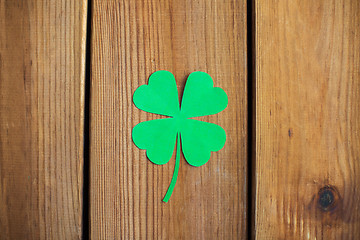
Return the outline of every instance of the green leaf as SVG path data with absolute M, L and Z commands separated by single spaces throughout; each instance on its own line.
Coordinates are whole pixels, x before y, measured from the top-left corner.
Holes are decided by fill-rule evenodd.
M 181 106 L 181 113 L 187 118 L 197 117 L 215 114 L 225 109 L 228 103 L 228 99 L 226 93 L 220 88 L 213 86 L 213 81 L 211 77 L 207 73 L 203 72 L 194 72 L 189 75 L 186 83 L 183 95 Z
M 161 70 L 163 71 L 158 71 L 152 74 L 149 79 L 148 85 L 143 85 L 138 88 L 135 92 L 133 96 L 133 100 L 135 105 L 140 109 L 147 112 L 152 113 L 163 115 L 171 117 L 179 113 L 179 104 L 178 93 L 175 78 L 171 72 Z
M 214 88 L 212 79 L 209 75 L 203 72 L 195 72 L 189 75 L 185 87 L 180 111 L 176 83 L 173 75 L 167 71 L 157 71 L 150 76 L 148 85 L 140 86 L 135 92 L 133 98 L 134 104 L 140 109 L 148 112 L 173 117 L 157 120 L 153 120 L 140 123 L 133 128 L 132 136 L 135 145 L 141 149 L 145 149 L 149 160 L 156 164 L 164 164 L 168 162 L 173 154 L 176 142 L 177 142 L 174 172 L 170 184 L 163 201 L 167 202 L 172 194 L 176 183 L 179 169 L 180 159 L 180 144 L 186 161 L 191 165 L 197 167 L 206 163 L 210 158 L 211 152 L 220 150 L 224 146 L 226 139 L 226 135 L 224 130 L 216 124 L 199 121 L 190 118 L 215 114 L 225 109 L 228 103 L 228 99 L 226 93 L 220 88 Z
M 196 120 L 190 119 L 185 119 L 183 123 L 180 136 L 181 136 L 182 150 L 185 158 L 188 163 L 193 166 L 197 167 L 202 165 L 206 163 L 209 159 L 212 151 L 219 151 L 224 146 L 226 139 L 226 134 L 223 128 L 215 124 Z
M 166 119 L 153 120 L 142 122 L 138 124 L 134 127 L 132 131 L 132 135 L 133 141 L 138 148 L 146 150 L 147 156 L 151 162 L 155 163 L 160 165 L 168 163 L 168 162 L 173 154 L 175 146 L 177 131 L 177 126 L 176 121 L 172 118 L 164 118 Z

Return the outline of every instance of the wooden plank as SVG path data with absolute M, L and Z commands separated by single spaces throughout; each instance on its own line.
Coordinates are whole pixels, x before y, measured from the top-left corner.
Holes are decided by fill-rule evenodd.
M 174 239 L 241 239 L 246 237 L 247 231 L 246 217 L 247 211 L 247 119 L 246 25 L 246 5 L 245 1 L 161 1 L 109 1 L 93 0 L 92 13 L 91 70 L 90 175 L 91 239 L 143 239 L 147 238 Z M 216 86 L 224 88 L 229 97 L 229 107 L 218 115 L 202 118 L 220 125 L 227 131 L 228 141 L 221 151 L 212 154 L 210 161 L 204 166 L 196 168 L 190 166 L 181 157 L 179 176 L 173 193 L 169 202 L 165 204 L 161 201 L 169 185 L 174 167 L 175 155 L 167 165 L 160 166 L 152 164 L 146 157 L 145 151 L 139 149 L 131 142 L 131 129 L 139 122 L 160 117 L 139 110 L 132 104 L 132 94 L 139 85 L 146 84 L 151 73 L 161 69 L 171 71 L 176 76 L 178 88 L 181 94 L 188 74 L 196 70 L 205 71 L 213 77 Z
M 360 2 L 349 0 L 326 0 L 312 1 L 308 0 L 280 1 L 257 0 L 255 4 L 256 28 L 255 44 L 256 62 L 256 152 L 255 181 L 256 185 L 255 200 L 255 236 L 259 239 L 357 239 L 360 235 L 360 157 Z
M 52 0 L 42 1 L 28 0 L 24 1 L 0 0 L 0 239 L 81 239 L 83 154 L 84 75 L 87 1 L 58 1 Z

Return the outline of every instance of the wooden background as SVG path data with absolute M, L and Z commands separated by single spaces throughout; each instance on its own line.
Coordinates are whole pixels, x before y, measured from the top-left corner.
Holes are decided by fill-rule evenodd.
M 87 5 L 87 1 L 50 0 L 46 1 L 28 0 L 24 1 L 0 0 L 0 239 L 79 239 L 82 234 L 83 144 L 84 88 Z
M 247 122 L 246 26 L 246 8 L 245 1 L 232 2 L 196 1 L 134 1 L 128 0 L 120 2 L 98 0 L 93 2 L 91 47 L 90 167 L 90 221 L 91 237 L 95 239 L 112 239 L 119 237 L 126 239 L 152 238 L 173 239 L 238 239 L 245 238 L 247 231 L 246 217 L 247 213 Z M 183 90 L 187 76 L 195 70 L 205 71 L 215 79 L 215 85 L 224 89 L 227 93 L 231 103 L 227 109 L 219 114 L 202 119 L 220 124 L 226 130 L 228 141 L 225 147 L 220 151 L 212 154 L 211 158 L 206 165 L 196 168 L 189 165 L 181 157 L 178 180 L 170 201 L 166 204 L 161 201 L 169 185 L 173 172 L 175 156 L 166 165 L 158 166 L 147 160 L 145 151 L 138 149 L 131 141 L 131 130 L 138 122 L 159 117 L 138 110 L 132 103 L 132 95 L 137 87 L 146 83 L 151 73 L 163 69 L 173 72 L 181 95 Z
M 360 235 L 360 103 L 360 2 L 355 0 L 221 0 L 158 0 L 80 0 L 0 0 L 0 239 L 249 239 L 357 239 Z M 199 168 L 192 167 L 181 157 L 178 180 L 170 201 L 166 204 L 161 201 L 169 185 L 174 167 L 174 156 L 166 166 L 153 165 L 146 157 L 145 151 L 137 149 L 131 141 L 131 130 L 137 123 L 159 117 L 139 110 L 132 104 L 132 94 L 139 85 L 146 84 L 151 73 L 162 69 L 174 72 L 180 97 L 187 77 L 193 70 L 205 71 L 213 77 L 216 86 L 224 89 L 229 97 L 229 106 L 224 112 L 202 119 L 222 126 L 227 132 L 227 143 L 221 151 L 212 154 L 209 163 Z
M 358 239 L 360 235 L 360 68 L 360 2 L 349 0 L 323 0 L 319 1 L 301 0 L 283 1 L 255 1 L 255 57 L 256 61 L 255 76 L 256 117 L 255 122 L 256 130 L 255 159 L 254 224 L 254 235 L 259 239 Z

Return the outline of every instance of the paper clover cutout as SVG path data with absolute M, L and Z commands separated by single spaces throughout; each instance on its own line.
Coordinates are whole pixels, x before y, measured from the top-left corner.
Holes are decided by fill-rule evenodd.
M 166 118 L 142 122 L 133 127 L 132 134 L 133 141 L 138 148 L 145 149 L 148 159 L 152 162 L 159 165 L 168 163 L 173 154 L 173 152 L 177 141 L 175 166 L 172 179 L 163 201 L 167 202 L 172 194 L 177 178 L 180 160 L 180 143 L 185 160 L 191 165 L 197 167 L 203 165 L 209 160 L 212 151 L 218 151 L 223 148 L 226 140 L 226 134 L 223 128 L 215 124 L 197 120 L 191 118 L 215 114 L 220 112 L 226 108 L 228 103 L 228 99 L 226 93 L 220 88 L 213 86 L 212 78 L 206 72 L 194 72 L 189 75 L 186 83 L 180 108 L 176 83 L 175 79 L 172 73 L 163 70 L 155 72 L 150 76 L 148 84 L 140 86 L 135 92 L 133 96 L 133 101 L 136 107 L 147 112 L 168 116 L 171 118 Z

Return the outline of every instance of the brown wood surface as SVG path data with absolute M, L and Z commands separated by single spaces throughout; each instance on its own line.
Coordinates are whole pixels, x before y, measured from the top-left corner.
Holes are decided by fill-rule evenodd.
M 81 239 L 83 144 L 84 69 L 85 53 L 86 1 L 72 1 L 0 0 L 0 239 Z
M 256 149 L 255 182 L 256 186 L 255 199 L 255 216 L 254 235 L 259 239 L 359 239 L 360 233 L 360 73 L 360 2 L 351 0 L 326 0 L 312 1 L 308 0 L 276 1 L 261 0 L 255 1 L 256 27 L 255 31 L 256 83 Z
M 119 1 L 92 0 L 91 81 L 90 177 L 91 235 L 92 239 L 223 239 L 244 239 L 247 233 L 247 179 L 247 119 L 246 15 L 246 1 L 214 1 L 210 0 L 192 1 L 135 1 L 131 0 Z M 150 74 L 161 69 L 171 71 L 176 77 L 178 88 L 181 95 L 188 74 L 196 70 L 205 71 L 212 76 L 217 87 L 221 87 L 227 92 L 229 99 L 229 107 L 218 115 L 202 118 L 220 125 L 227 131 L 227 143 L 221 151 L 212 154 L 210 161 L 205 165 L 197 168 L 189 166 L 181 156 L 179 174 L 175 189 L 168 203 L 161 202 L 170 182 L 174 168 L 175 156 L 165 165 L 161 166 L 153 164 L 147 159 L 144 150 L 139 150 L 133 143 L 131 137 L 132 128 L 139 122 L 160 117 L 139 110 L 132 104 L 132 95 L 136 88 L 147 83 Z

